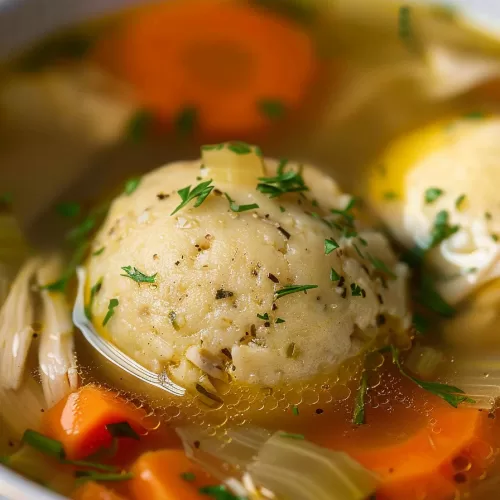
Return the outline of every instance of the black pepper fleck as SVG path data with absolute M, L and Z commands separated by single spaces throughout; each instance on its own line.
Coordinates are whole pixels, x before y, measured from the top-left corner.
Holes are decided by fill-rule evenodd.
M 218 196 L 222 196 L 223 192 L 218 189 L 214 189 L 213 192 L 214 194 Z
M 176 261 L 175 264 L 177 267 L 180 263 L 180 261 Z
M 264 323 L 264 327 L 269 328 L 271 326 L 270 322 L 267 321 Z
M 229 298 L 234 296 L 234 293 L 230 291 L 222 290 L 224 289 L 220 289 L 216 291 L 215 299 L 217 300 Z
M 157 196 L 158 200 L 164 200 L 170 197 L 170 195 L 168 194 L 162 193 L 158 193 Z
M 277 227 L 277 228 L 280 233 L 283 234 L 283 235 L 287 240 L 290 239 L 291 235 L 290 233 L 280 226 Z
M 325 410 L 319 408 L 315 410 L 315 413 L 319 415 L 323 413 L 324 411 Z
M 276 311 L 278 308 L 279 307 L 275 304 L 277 303 L 273 303 L 272 308 L 273 311 Z
M 384 315 L 382 314 L 378 314 L 376 318 L 376 323 L 378 327 L 382 326 L 386 323 L 386 319 Z
M 382 296 L 379 294 L 377 294 L 377 298 L 380 304 L 383 305 L 384 303 Z
M 196 449 L 199 449 L 200 447 L 200 441 L 195 441 L 193 444 Z
M 342 291 L 341 297 L 345 299 L 347 295 L 347 289 L 345 288 L 343 288 L 343 293 Z
M 221 350 L 221 354 L 222 353 L 227 357 L 230 359 L 232 359 L 232 355 L 229 349 L 227 348 L 225 348 Z
M 279 280 L 274 274 L 270 273 L 269 272 L 268 277 L 273 283 L 279 283 Z
M 341 276 L 338 282 L 338 286 L 341 287 L 343 286 L 345 282 L 345 278 L 342 276 Z

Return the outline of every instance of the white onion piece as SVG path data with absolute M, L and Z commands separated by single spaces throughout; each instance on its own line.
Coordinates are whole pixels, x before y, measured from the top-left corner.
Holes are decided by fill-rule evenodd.
M 9 389 L 18 389 L 21 384 L 25 367 L 27 355 L 32 341 L 34 316 L 34 306 L 31 299 L 31 281 L 40 263 L 40 259 L 36 257 L 29 259 L 24 265 L 15 280 L 7 298 L 0 312 L 0 386 Z
M 248 498 L 278 498 L 286 500 L 364 500 L 377 489 L 378 479 L 375 474 L 367 470 L 345 453 L 328 450 L 302 439 L 294 439 L 279 431 L 272 435 L 264 429 L 258 428 L 233 429 L 228 432 L 227 442 L 223 442 L 216 437 L 208 437 L 203 430 L 193 427 L 184 427 L 176 430 L 183 441 L 187 455 L 230 488 L 236 473 L 242 475 L 242 483 L 247 491 Z M 201 445 L 195 448 L 190 444 L 197 440 Z
M 73 327 L 70 309 L 63 294 L 40 290 L 43 309 L 43 332 L 41 336 L 39 351 L 39 361 L 40 373 L 44 395 L 49 408 L 54 405 L 69 393 L 77 389 L 78 385 L 78 377 L 76 357 L 74 350 Z M 62 260 L 57 256 L 53 256 L 38 270 L 38 284 L 42 286 L 58 280 L 63 272 Z

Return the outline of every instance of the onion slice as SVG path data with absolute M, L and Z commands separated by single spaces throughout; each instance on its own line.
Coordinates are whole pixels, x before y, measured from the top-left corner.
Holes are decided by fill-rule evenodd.
M 40 374 L 44 393 L 47 404 L 51 407 L 72 391 L 76 390 L 78 386 L 78 376 L 76 358 L 74 350 L 73 327 L 71 311 L 63 294 L 42 289 L 40 293 L 43 307 L 43 331 L 40 342 L 39 355 Z M 38 283 L 41 287 L 57 280 L 63 273 L 62 259 L 55 255 L 50 257 L 38 271 Z
M 25 263 L 14 282 L 7 298 L 0 312 L 0 387 L 17 390 L 21 385 L 27 357 L 32 340 L 33 330 L 32 326 L 35 313 L 31 295 L 31 281 L 37 269 L 40 265 L 40 259 L 34 256 Z
M 345 453 L 326 449 L 302 439 L 294 439 L 295 435 L 278 432 L 271 435 L 267 430 L 256 427 L 229 430 L 224 443 L 218 437 L 210 437 L 202 429 L 194 427 L 184 427 L 176 429 L 183 442 L 187 455 L 230 488 L 235 484 L 246 486 L 248 498 L 282 498 L 288 500 L 364 500 L 377 489 L 378 479 L 375 474 L 367 470 Z M 242 476 L 242 483 L 238 480 L 233 476 Z M 195 442 L 201 443 L 196 448 L 191 445 Z

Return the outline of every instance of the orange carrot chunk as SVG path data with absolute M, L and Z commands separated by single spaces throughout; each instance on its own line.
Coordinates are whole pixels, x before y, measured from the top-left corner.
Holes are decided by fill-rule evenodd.
M 242 3 L 217 0 L 192 0 L 170 2 L 138 11 L 125 22 L 115 39 L 104 39 L 96 52 L 97 56 L 111 70 L 118 73 L 133 86 L 138 101 L 145 108 L 153 112 L 159 119 L 181 129 L 194 127 L 205 135 L 216 136 L 230 134 L 234 137 L 261 130 L 286 112 L 299 108 L 308 94 L 317 74 L 318 66 L 314 44 L 309 35 L 297 24 L 276 14 Z
M 125 500 L 125 498 L 109 489 L 101 485 L 94 482 L 87 482 L 82 486 L 75 491 L 72 496 L 72 500 Z
M 130 492 L 134 500 L 141 500 L 145 499 L 152 500 L 206 500 L 207 496 L 198 492 L 200 488 L 215 483 L 204 471 L 190 461 L 182 450 L 172 449 L 146 453 L 140 457 L 132 468 L 133 478 L 130 482 Z
M 434 428 L 427 426 L 400 443 L 367 448 L 355 447 L 346 450 L 350 455 L 366 467 L 380 475 L 382 482 L 376 499 L 393 500 L 404 498 L 408 500 L 423 498 L 444 499 L 454 495 L 457 487 L 455 480 L 456 470 L 453 465 L 457 458 L 464 458 L 471 461 L 471 465 L 478 465 L 484 469 L 485 464 L 474 458 L 471 450 L 484 443 L 486 428 L 485 414 L 473 409 L 457 409 L 437 403 L 437 407 L 431 415 L 436 421 Z
M 146 423 L 146 412 L 136 407 L 113 392 L 93 386 L 85 386 L 68 396 L 43 415 L 42 424 L 43 432 L 49 437 L 62 443 L 68 459 L 77 460 L 87 457 L 104 447 L 110 447 L 113 438 L 105 426 L 109 424 L 127 422 L 137 434 L 144 434 Z

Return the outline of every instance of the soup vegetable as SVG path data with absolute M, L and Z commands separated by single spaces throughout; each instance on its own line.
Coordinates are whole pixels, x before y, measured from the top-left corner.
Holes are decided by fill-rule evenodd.
M 454 9 L 361 1 L 179 0 L 152 4 L 80 25 L 45 39 L 1 65 L 0 82 L 0 220 L 0 457 L 2 464 L 61 495 L 78 500 L 101 499 L 332 500 L 493 498 L 500 487 L 498 400 L 499 211 L 496 190 L 500 43 L 473 29 Z

